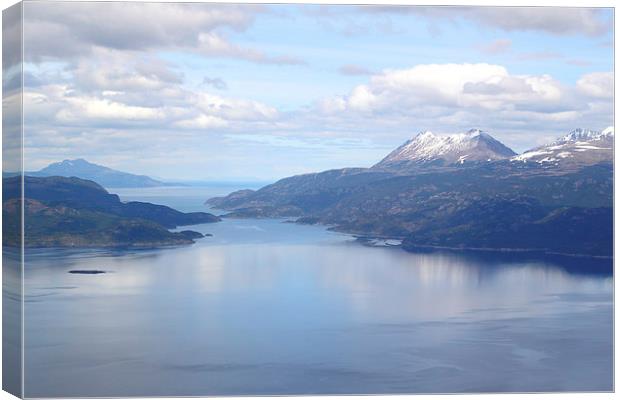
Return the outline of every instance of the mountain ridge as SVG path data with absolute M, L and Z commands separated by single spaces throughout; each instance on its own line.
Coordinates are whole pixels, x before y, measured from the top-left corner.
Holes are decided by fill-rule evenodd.
M 597 157 L 582 158 L 580 163 L 556 163 L 516 162 L 512 157 L 489 161 L 454 163 L 396 163 L 381 167 L 340 169 L 288 177 L 255 191 L 236 191 L 227 196 L 208 199 L 206 204 L 230 212 L 224 217 L 280 217 L 293 218 L 300 223 L 320 223 L 339 231 L 366 236 L 390 237 L 403 239 L 403 249 L 419 247 L 476 248 L 545 252 L 610 257 L 613 253 L 613 218 L 613 149 Z M 578 154 L 596 151 L 582 144 L 583 135 L 574 135 L 575 139 L 564 144 L 585 147 Z M 613 147 L 613 132 L 607 130 L 605 135 L 589 134 L 591 140 L 610 140 Z M 470 136 L 485 137 L 477 131 Z M 422 132 L 427 140 L 435 137 Z
M 610 126 L 602 131 L 579 128 L 573 130 L 567 134 L 547 144 L 533 148 L 511 158 L 512 162 L 532 163 L 541 165 L 570 167 L 574 168 L 586 165 L 591 165 L 600 162 L 613 161 L 614 134 L 614 128 Z
M 11 246 L 19 246 L 21 242 L 20 233 L 21 210 L 23 203 L 25 231 L 24 244 L 29 247 L 116 247 L 120 246 L 141 247 L 151 247 L 194 243 L 194 239 L 202 237 L 199 233 L 190 231 L 172 232 L 167 230 L 180 226 L 216 222 L 221 218 L 204 212 L 184 213 L 162 205 L 140 202 L 121 202 L 118 195 L 110 193 L 98 183 L 74 177 L 37 177 L 25 176 L 24 181 L 24 197 L 22 203 L 22 177 L 3 178 L 3 217 L 6 222 L 3 226 L 4 243 Z
M 390 169 L 409 166 L 462 164 L 466 162 L 491 161 L 509 158 L 517 154 L 512 150 L 486 132 L 479 129 L 471 129 L 465 133 L 446 135 L 436 135 L 427 130 L 421 132 L 394 150 L 371 168 Z
M 66 159 L 62 161 L 53 163 L 37 171 L 27 171 L 23 175 L 39 177 L 59 176 L 66 177 L 75 177 L 96 182 L 105 187 L 111 188 L 115 187 L 120 188 L 134 188 L 147 187 L 170 186 L 172 184 L 157 180 L 145 175 L 138 175 L 113 169 L 105 166 L 90 162 L 82 158 L 75 159 Z

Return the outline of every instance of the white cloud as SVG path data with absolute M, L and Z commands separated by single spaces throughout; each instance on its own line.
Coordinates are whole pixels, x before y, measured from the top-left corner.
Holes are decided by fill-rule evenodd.
M 132 106 L 109 100 L 91 97 L 69 97 L 65 99 L 66 107 L 59 111 L 56 116 L 59 121 L 63 122 L 96 120 L 103 119 L 132 121 L 159 120 L 165 117 L 163 110 L 154 108 Z
M 222 128 L 228 126 L 228 122 L 221 118 L 209 115 L 202 114 L 192 119 L 182 120 L 175 123 L 174 125 L 185 128 L 196 129 L 201 129 Z
M 433 105 L 454 107 L 467 105 L 474 96 L 467 94 L 464 90 L 467 84 L 495 84 L 508 75 L 506 69 L 501 66 L 486 64 L 429 64 L 419 65 L 412 68 L 396 70 L 387 70 L 380 74 L 372 76 L 368 84 L 356 86 L 349 95 L 326 101 L 332 104 L 339 104 L 350 111 L 371 112 L 388 112 L 408 109 L 415 106 L 422 106 Z
M 304 62 L 292 55 L 279 55 L 261 48 L 262 28 L 253 35 L 241 35 L 248 41 L 238 44 L 235 38 L 253 24 L 255 16 L 269 7 L 248 5 L 144 3 L 27 3 L 26 48 L 28 59 L 24 76 L 27 87 L 24 97 L 28 147 L 30 157 L 48 160 L 75 155 L 102 157 L 101 148 L 107 148 L 107 159 L 119 157 L 132 161 L 137 147 L 149 154 L 150 161 L 168 156 L 172 146 L 178 154 L 191 154 L 197 159 L 226 143 L 224 138 L 243 138 L 244 143 L 262 140 L 280 146 L 332 150 L 335 159 L 340 153 L 332 146 L 338 141 L 347 140 L 372 143 L 368 147 L 389 146 L 426 127 L 440 132 L 459 131 L 473 127 L 482 127 L 517 148 L 529 147 L 538 131 L 563 132 L 577 126 L 600 128 L 612 123 L 613 73 L 605 72 L 584 75 L 576 82 L 561 82 L 547 74 L 515 74 L 500 64 L 427 64 L 379 72 L 363 66 L 369 55 L 355 45 L 337 57 L 322 61 L 310 42 L 298 43 L 315 62 L 309 68 L 283 71 L 283 76 L 273 75 L 269 82 L 257 84 L 253 70 L 263 66 L 232 63 L 238 70 L 225 70 L 229 63 L 197 63 L 196 56 L 236 58 L 258 64 L 296 64 Z M 410 20 L 443 28 L 440 19 L 509 31 L 519 30 L 595 36 L 608 31 L 605 12 L 586 9 L 569 13 L 555 9 L 555 16 L 542 9 L 390 7 L 395 12 L 411 11 L 426 15 L 424 20 L 413 15 Z M 389 40 L 391 16 L 357 12 L 350 7 L 328 6 L 335 19 L 333 29 L 353 35 L 381 33 L 387 51 L 376 53 L 383 65 L 400 65 L 410 59 L 408 51 L 391 58 L 392 46 L 400 42 Z M 280 109 L 252 98 L 251 92 L 266 99 L 283 99 L 264 92 L 273 81 L 275 90 L 303 79 L 305 94 L 329 93 L 351 78 L 335 83 L 320 80 L 338 67 L 341 74 L 358 76 L 361 84 L 342 90 L 341 95 L 318 100 L 296 110 L 287 103 Z M 500 39 L 478 46 L 478 50 L 495 55 L 512 49 L 510 39 Z M 514 57 L 545 58 L 556 57 L 550 52 L 516 53 Z M 295 49 L 291 43 L 275 40 L 269 43 L 272 49 Z M 315 148 L 307 143 L 331 139 L 329 146 Z M 325 48 L 330 55 L 341 51 L 337 41 Z M 265 23 L 276 23 L 274 29 L 284 29 L 273 18 L 267 18 Z M 240 150 L 239 158 L 250 163 L 246 153 Z M 558 59 L 558 63 L 572 62 L 567 58 Z M 511 36 L 496 32 L 498 38 Z M 299 36 L 304 41 L 309 32 Z
M 593 72 L 585 75 L 577 81 L 577 89 L 585 95 L 596 98 L 610 99 L 613 98 L 614 82 L 613 72 Z
M 231 57 L 259 63 L 278 64 L 300 64 L 304 62 L 298 58 L 285 55 L 269 55 L 257 49 L 238 46 L 226 39 L 224 31 L 241 31 L 247 29 L 253 22 L 255 15 L 265 11 L 264 6 L 248 4 L 154 3 L 135 3 L 57 2 L 52 3 L 32 2 L 25 5 L 24 33 L 25 57 L 32 62 L 40 62 L 44 60 L 86 57 L 92 52 L 101 49 L 124 51 L 147 51 L 159 49 L 177 49 L 196 52 L 208 56 Z
M 231 120 L 241 121 L 264 120 L 269 120 L 277 118 L 278 114 L 276 109 L 259 102 L 250 100 L 226 98 L 221 96 L 205 93 L 201 93 L 194 96 L 190 101 L 203 113 L 207 115 L 216 115 Z
M 139 74 L 133 75 L 127 73 L 133 70 L 131 64 L 127 64 L 127 70 L 115 70 L 120 80 L 126 81 L 126 76 L 131 75 L 134 85 L 127 85 L 125 90 L 109 90 L 104 88 L 109 87 L 113 89 L 123 87 L 113 82 L 108 85 L 104 83 L 110 76 L 107 71 L 102 71 L 101 80 L 89 81 L 89 85 L 82 86 L 63 84 L 43 85 L 27 89 L 24 93 L 24 105 L 27 124 L 50 127 L 61 126 L 68 128 L 98 128 L 102 124 L 107 127 L 134 127 L 137 123 L 141 126 L 156 124 L 158 129 L 183 129 L 194 130 L 218 128 L 227 128 L 232 130 L 277 123 L 278 113 L 277 109 L 257 101 L 219 96 L 203 91 L 196 91 L 181 87 L 177 84 L 154 80 L 147 80 Z
M 274 56 L 268 55 L 261 51 L 251 48 L 238 46 L 226 39 L 220 34 L 213 32 L 207 32 L 198 34 L 198 42 L 196 48 L 188 48 L 185 50 L 195 51 L 201 54 L 211 56 L 229 57 L 241 59 L 262 64 L 299 65 L 306 64 L 303 60 L 297 57 L 287 56 Z
M 72 63 L 66 69 L 72 74 L 71 83 L 84 91 L 98 91 L 102 90 L 119 92 L 150 91 L 160 90 L 175 84 L 180 84 L 183 80 L 183 74 L 179 72 L 170 64 L 156 57 L 134 52 L 126 52 L 102 48 L 93 49 L 91 56 L 82 58 Z
M 551 107 L 564 111 L 574 108 L 574 104 L 563 97 L 569 92 L 559 82 L 548 75 L 510 75 L 504 66 L 486 64 L 427 64 L 399 70 L 387 70 L 381 74 L 372 76 L 368 84 L 356 86 L 349 95 L 324 100 L 321 108 L 325 110 L 362 112 L 369 113 L 403 113 L 416 114 L 416 110 L 432 107 L 442 107 L 448 112 L 455 108 L 464 108 L 494 110 L 539 109 L 546 110 Z
M 326 125 L 348 129 L 358 135 L 362 134 L 401 135 L 403 131 L 414 133 L 421 129 L 432 129 L 438 131 L 458 131 L 475 127 L 481 127 L 495 133 L 509 132 L 513 135 L 510 144 L 518 148 L 528 147 L 524 143 L 532 143 L 540 130 L 562 132 L 578 126 L 590 126 L 596 128 L 608 124 L 613 113 L 610 98 L 614 80 L 611 73 L 586 74 L 573 85 L 563 84 L 549 75 L 513 75 L 504 66 L 488 64 L 427 64 L 405 69 L 387 70 L 369 78 L 368 82 L 354 87 L 348 94 L 326 98 L 319 101 L 313 111 L 321 116 L 313 119 L 313 123 L 321 123 L 318 118 L 323 118 Z
M 68 41 L 58 43 L 47 51 L 53 56 L 55 50 L 62 52 L 62 48 L 78 45 L 101 47 L 123 50 L 143 50 L 163 46 L 180 46 L 197 43 L 199 34 L 223 27 L 239 30 L 243 30 L 252 23 L 255 14 L 261 11 L 261 7 L 252 5 L 242 6 L 237 5 L 162 3 L 108 3 L 84 2 L 59 2 L 54 4 L 37 2 L 25 4 L 26 10 L 25 26 L 26 42 L 35 45 L 42 40 L 50 45 L 52 38 L 40 37 L 32 38 L 37 40 L 28 41 L 29 34 L 42 32 L 37 27 L 50 32 L 55 38 L 62 37 Z

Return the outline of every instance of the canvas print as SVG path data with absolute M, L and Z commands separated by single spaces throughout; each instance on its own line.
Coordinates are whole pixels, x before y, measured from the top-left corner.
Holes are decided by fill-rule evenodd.
M 190 396 L 566 392 L 613 392 L 613 165 L 614 143 L 613 8 L 469 7 L 358 5 L 24 1 L 3 10 L 3 389 L 17 396 L 31 398 Z

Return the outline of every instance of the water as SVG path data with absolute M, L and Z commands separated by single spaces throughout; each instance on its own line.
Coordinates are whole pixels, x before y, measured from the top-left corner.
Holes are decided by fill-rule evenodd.
M 204 202 L 209 198 L 219 196 L 224 196 L 234 191 L 241 189 L 258 189 L 264 185 L 257 184 L 255 185 L 248 184 L 238 188 L 235 183 L 221 183 L 200 187 L 192 186 L 170 187 L 138 188 L 109 188 L 108 191 L 119 195 L 123 201 L 141 201 L 150 202 L 156 204 L 164 204 L 184 212 L 204 211 L 205 212 L 218 212 L 209 208 Z
M 536 259 L 520 255 L 468 253 L 407 253 L 397 248 L 363 246 L 348 236 L 317 227 L 296 225 L 279 220 L 225 220 L 221 223 L 198 225 L 190 229 L 213 234 L 191 246 L 143 251 L 97 250 L 29 250 L 25 278 L 25 395 L 29 397 L 188 395 L 499 392 L 510 391 L 612 391 L 612 279 L 610 262 L 581 258 Z M 229 188 L 184 188 L 181 196 L 175 188 L 116 190 L 124 200 L 143 200 L 166 204 L 188 211 L 205 210 L 204 199 Z M 106 270 L 107 274 L 93 275 L 68 274 L 79 269 Z

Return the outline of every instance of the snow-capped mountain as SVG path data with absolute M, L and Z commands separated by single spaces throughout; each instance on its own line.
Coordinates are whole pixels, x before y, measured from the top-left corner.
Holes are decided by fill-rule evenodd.
M 614 133 L 614 128 L 611 126 L 602 131 L 596 131 L 587 129 L 579 128 L 572 131 L 568 134 L 561 138 L 555 141 L 557 143 L 573 142 L 584 141 L 599 140 L 610 137 L 613 137 Z
M 509 158 L 517 154 L 488 134 L 478 129 L 472 129 L 465 133 L 441 136 L 436 135 L 429 131 L 423 131 L 393 151 L 372 168 L 392 168 L 431 164 L 444 165 L 480 161 L 491 161 Z
M 510 159 L 516 162 L 532 163 L 536 163 L 544 165 L 586 165 L 613 160 L 614 128 L 609 127 L 602 131 L 597 131 L 579 128 L 560 138 L 549 144 L 532 149 Z

